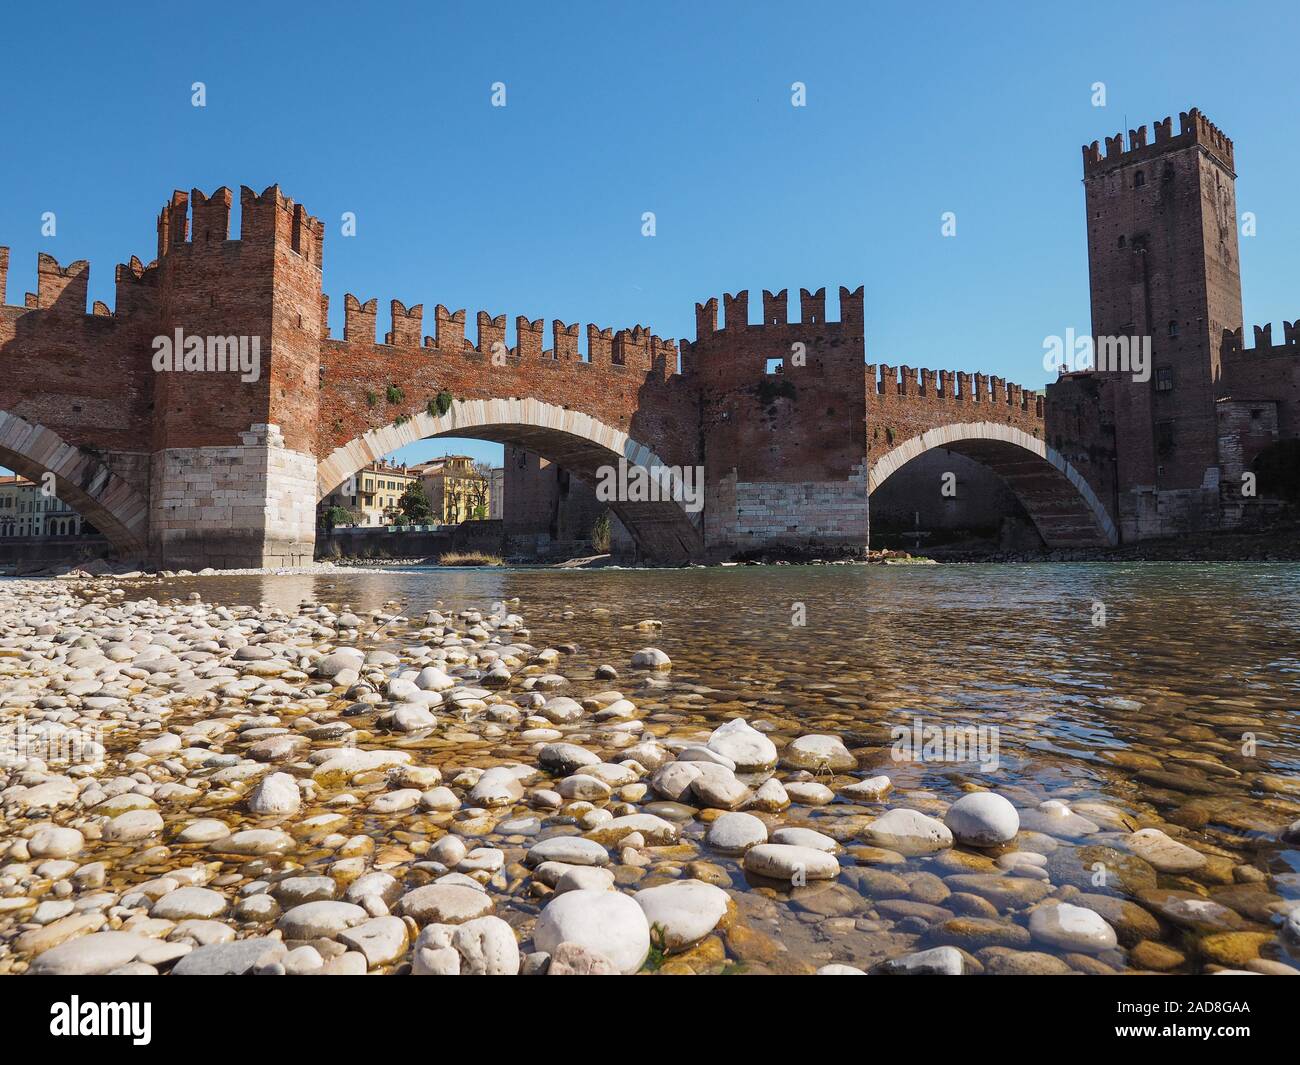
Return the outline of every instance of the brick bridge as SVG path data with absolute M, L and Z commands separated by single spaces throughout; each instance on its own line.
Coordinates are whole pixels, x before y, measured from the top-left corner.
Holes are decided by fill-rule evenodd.
M 158 218 L 157 259 L 117 266 L 115 308 L 97 302 L 87 313 L 89 264 L 39 256 L 36 288 L 20 306 L 0 306 L 0 463 L 34 480 L 52 473 L 54 490 L 105 533 L 120 554 L 175 568 L 300 564 L 313 556 L 316 501 L 368 462 L 423 438 L 448 434 L 511 443 L 544 456 L 588 481 L 621 458 L 642 468 L 703 466 L 705 511 L 693 515 L 672 499 L 614 502 L 612 507 L 648 561 L 677 562 L 772 546 L 864 549 L 868 540 L 868 495 L 912 458 L 938 447 L 973 457 L 1005 477 L 1050 545 L 1102 544 L 1116 540 L 1111 519 L 1083 477 L 1045 441 L 1043 397 L 985 376 L 865 364 L 862 290 L 839 289 L 839 321 L 827 321 L 825 291 L 801 292 L 799 322 L 788 321 L 787 293 L 763 293 L 762 324 L 750 323 L 747 293 L 724 297 L 722 327 L 716 298 L 696 307 L 696 340 L 678 345 L 639 327 L 615 331 L 588 324 L 582 352 L 578 325 L 517 317 L 511 346 L 505 316 L 478 312 L 474 342 L 466 337 L 466 314 L 438 305 L 427 336 L 422 306 L 392 301 L 383 343 L 377 342 L 377 301 L 345 296 L 343 338 L 328 336 L 328 298 L 322 294 L 323 225 L 273 186 L 261 194 L 241 189 L 239 239 L 230 239 L 231 191 L 175 193 Z M 240 341 L 258 356 L 256 380 L 231 368 Z M 180 368 L 157 369 L 161 338 L 176 341 Z M 0 304 L 5 294 L 9 251 L 0 248 Z

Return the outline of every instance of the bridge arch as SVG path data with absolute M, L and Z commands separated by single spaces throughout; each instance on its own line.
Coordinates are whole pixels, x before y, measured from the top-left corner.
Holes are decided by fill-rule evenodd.
M 896 446 L 870 464 L 867 492 L 872 493 L 908 462 L 935 448 L 947 449 L 980 462 L 1001 476 L 1020 500 L 1048 547 L 1104 546 L 1119 543 L 1115 524 L 1086 479 L 1058 452 L 1042 440 L 1011 425 L 989 422 L 960 422 L 933 428 Z
M 56 496 L 72 507 L 103 534 L 118 553 L 125 557 L 144 557 L 148 539 L 148 505 L 145 498 L 92 454 L 68 443 L 52 430 L 5 411 L 0 411 L 0 464 L 38 484 L 42 483 L 45 473 L 53 473 Z
M 524 448 L 565 467 L 594 488 L 600 470 L 626 458 L 628 467 L 667 468 L 668 464 L 629 435 L 583 413 L 535 399 L 503 399 L 456 401 L 442 416 L 420 411 L 405 419 L 370 431 L 335 449 L 317 464 L 317 496 L 318 502 L 364 466 L 406 446 L 436 436 L 454 436 L 483 439 Z M 663 563 L 683 563 L 703 556 L 701 514 L 692 514 L 673 498 L 654 501 L 611 501 L 610 507 L 635 540 L 645 560 Z

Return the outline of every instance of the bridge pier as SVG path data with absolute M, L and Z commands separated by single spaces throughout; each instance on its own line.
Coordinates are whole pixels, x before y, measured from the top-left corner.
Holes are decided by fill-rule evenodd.
M 315 548 L 316 458 L 285 447 L 278 425 L 257 423 L 241 435 L 242 445 L 233 447 L 167 448 L 151 456 L 150 554 L 154 565 L 171 569 L 288 567 L 311 563 Z

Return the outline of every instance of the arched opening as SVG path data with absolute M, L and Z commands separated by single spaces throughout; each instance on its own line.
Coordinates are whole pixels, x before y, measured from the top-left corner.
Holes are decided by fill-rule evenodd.
M 1300 506 L 1300 439 L 1291 439 L 1276 442 L 1261 450 L 1251 463 L 1251 470 L 1257 475 L 1256 496 L 1280 500 L 1293 507 Z
M 334 450 L 318 463 L 318 500 L 325 497 L 359 470 L 411 444 L 434 437 L 465 437 L 511 445 L 544 457 L 591 486 L 618 473 L 621 465 L 626 474 L 620 483 L 632 487 L 646 471 L 663 472 L 655 483 L 667 486 L 644 498 L 644 493 L 624 492 L 609 501 L 609 507 L 634 539 L 641 558 L 650 562 L 679 564 L 703 556 L 703 546 L 698 512 L 690 513 L 682 501 L 688 488 L 655 453 L 629 436 L 582 413 L 531 399 L 499 399 L 458 402 L 441 415 L 420 412 L 401 422 L 376 429 Z
M 0 411 L 0 465 L 35 486 L 30 499 L 19 499 L 15 492 L 13 506 L 0 508 L 0 522 L 9 536 L 57 535 L 60 528 L 71 531 L 76 521 L 52 517 L 43 520 L 54 498 L 81 516 L 87 530 L 101 532 L 115 553 L 124 558 L 143 558 L 147 546 L 148 512 L 146 500 L 95 456 L 67 443 L 56 432 L 8 412 Z
M 1092 547 L 1118 543 L 1118 535 L 1112 520 L 1083 476 L 1056 451 L 1037 438 L 1014 427 L 997 423 L 958 423 L 933 429 L 901 443 L 870 464 L 868 489 L 874 501 L 875 493 L 894 475 L 922 456 L 948 452 L 978 464 L 997 476 L 1047 547 Z M 935 470 L 932 485 L 921 489 L 941 500 L 944 486 L 955 484 L 957 495 L 946 497 L 961 500 L 961 470 Z M 933 457 L 925 460 L 925 467 L 943 463 Z M 982 507 L 988 501 L 974 499 Z
M 905 463 L 870 495 L 870 541 L 873 548 L 956 555 L 1041 550 L 1045 544 L 1019 498 L 999 475 L 981 462 L 946 448 L 934 448 Z

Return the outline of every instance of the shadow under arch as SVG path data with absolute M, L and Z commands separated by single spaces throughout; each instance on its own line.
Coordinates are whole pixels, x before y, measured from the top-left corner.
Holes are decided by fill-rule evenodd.
M 1041 440 L 1013 426 L 990 422 L 948 424 L 908 439 L 871 463 L 867 489 L 870 495 L 906 463 L 935 448 L 946 449 L 978 461 L 1001 476 L 1021 502 L 1048 547 L 1092 547 L 1118 544 L 1118 535 L 1114 522 L 1085 478 L 1061 454 Z
M 148 538 L 148 503 L 139 493 L 92 454 L 68 443 L 52 430 L 6 411 L 0 411 L 0 463 L 39 485 L 47 473 L 53 474 L 55 494 L 99 530 L 122 557 L 144 557 Z
M 317 464 L 317 500 L 321 499 L 364 466 L 409 445 L 431 437 L 456 436 L 488 440 L 527 449 L 567 469 L 594 488 L 601 471 L 625 459 L 629 468 L 664 469 L 668 467 L 653 451 L 622 432 L 580 412 L 531 398 L 457 401 L 439 417 L 422 411 L 401 422 L 374 429 L 335 449 Z M 644 560 L 662 564 L 680 564 L 703 557 L 700 515 L 690 513 L 674 498 L 641 501 L 619 500 L 608 505 L 633 537 Z

